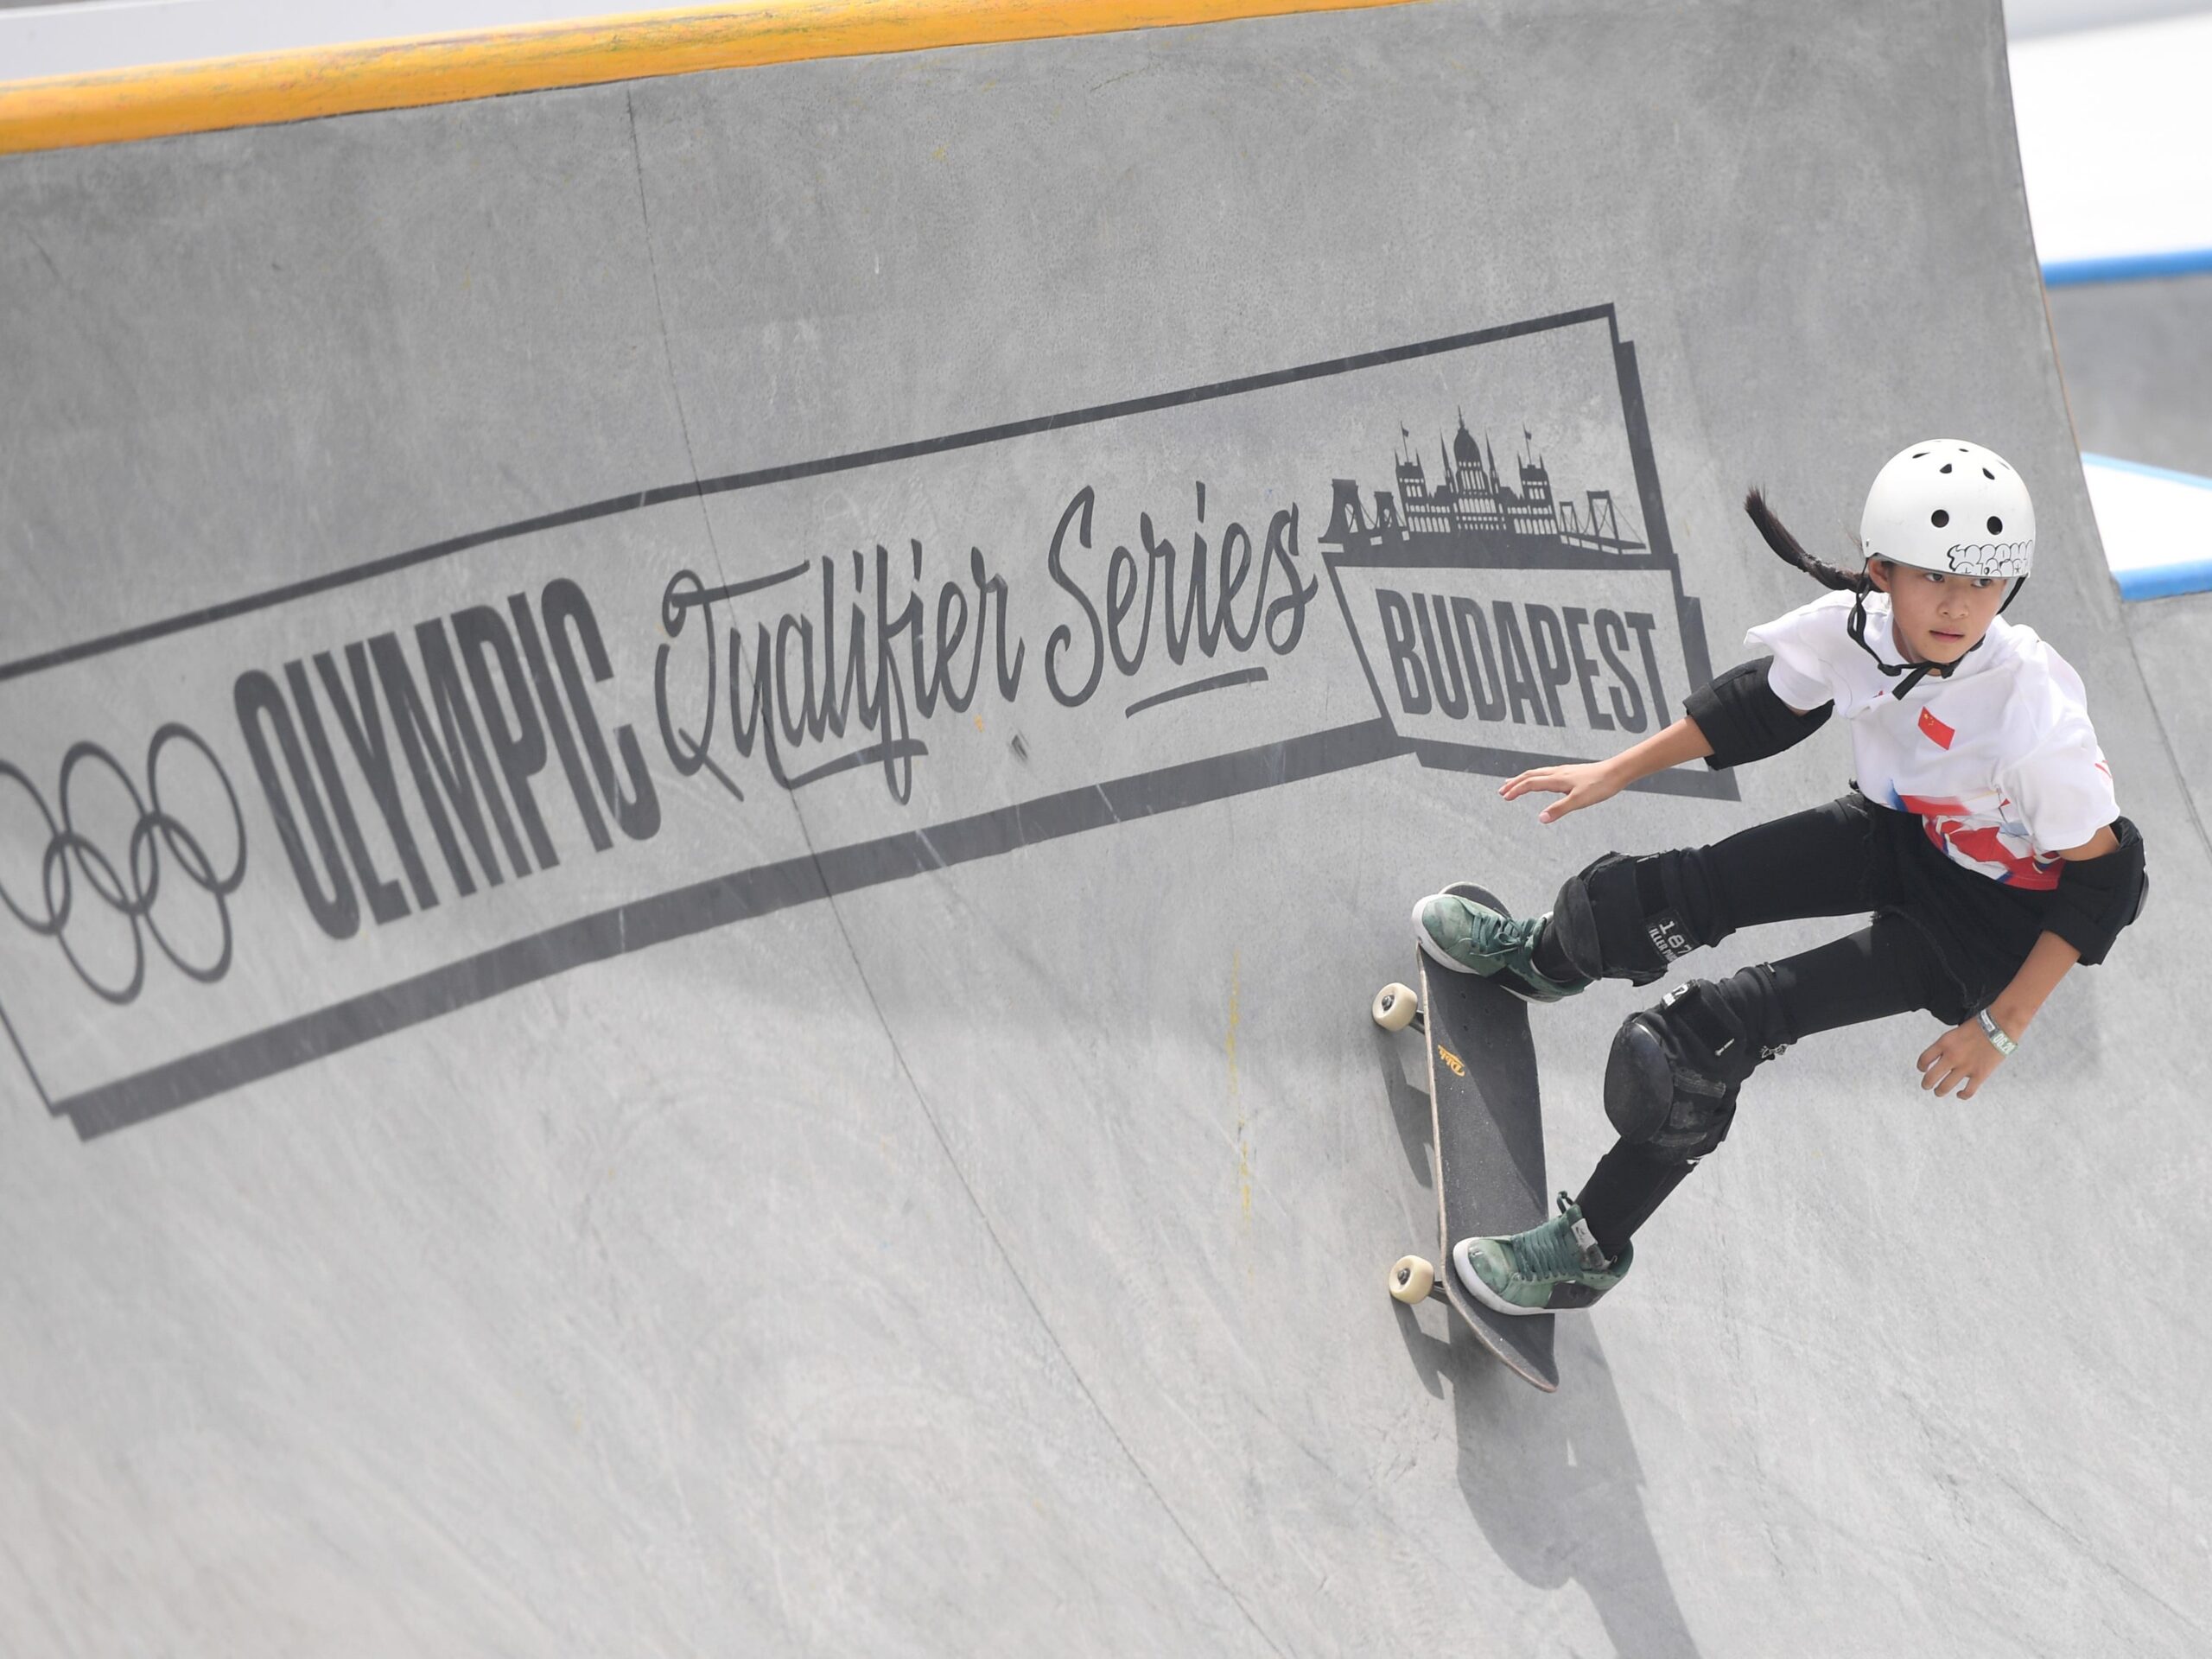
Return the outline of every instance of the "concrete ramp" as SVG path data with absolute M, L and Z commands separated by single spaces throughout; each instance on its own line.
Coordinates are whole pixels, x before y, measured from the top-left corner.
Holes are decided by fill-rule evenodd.
M 17 1654 L 2190 1654 L 2212 1640 L 2211 1332 L 2192 1281 L 2212 1247 L 2196 1065 L 2208 849 L 2095 544 L 2028 240 L 1996 7 L 1439 3 L 698 75 L 0 162 L 0 1006 L 16 1053 L 0 1100 L 0 1647 Z M 1735 778 L 1690 767 L 1548 830 L 1494 794 L 1502 775 L 1648 733 L 1807 585 L 1759 549 L 1736 503 L 1754 480 L 1812 543 L 1844 550 L 1871 473 L 1903 441 L 1944 431 L 1999 448 L 2036 489 L 2043 553 L 2019 611 L 2082 667 L 2124 804 L 2150 840 L 2155 898 L 2111 965 L 2073 976 L 1982 1098 L 1936 1103 L 1916 1090 L 1924 1020 L 1815 1038 L 1761 1079 L 1730 1142 L 1647 1230 L 1634 1285 L 1559 1333 L 1560 1393 L 1528 1389 L 1443 1317 L 1388 1300 L 1389 1263 L 1435 1241 L 1418 1054 L 1369 1023 L 1372 990 L 1408 972 L 1411 898 L 1473 877 L 1531 907 L 1599 851 L 1707 841 L 1841 790 L 1841 732 Z M 1574 1185 L 1610 1138 L 1596 1094 L 1606 1041 L 1643 995 L 1613 985 L 1535 1018 L 1554 1183 Z M 1832 935 L 1812 924 L 1730 942 L 1721 970 Z

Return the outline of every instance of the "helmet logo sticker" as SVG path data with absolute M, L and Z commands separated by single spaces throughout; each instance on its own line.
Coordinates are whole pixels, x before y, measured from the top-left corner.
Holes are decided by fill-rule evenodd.
M 2027 563 L 2033 543 L 2026 541 L 1954 544 L 1946 551 L 1953 573 L 1983 577 L 2024 575 L 2027 574 Z

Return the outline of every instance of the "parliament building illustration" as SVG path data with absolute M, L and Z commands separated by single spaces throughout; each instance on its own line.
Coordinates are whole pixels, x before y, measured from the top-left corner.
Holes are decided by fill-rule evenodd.
M 1461 413 L 1456 435 L 1447 448 L 1440 438 L 1440 478 L 1432 486 L 1419 456 L 1409 448 L 1395 455 L 1396 491 L 1374 490 L 1370 518 L 1357 480 L 1336 478 L 1331 520 L 1320 540 L 1351 554 L 1400 554 L 1407 563 L 1502 565 L 1586 564 L 1592 554 L 1622 556 L 1644 553 L 1646 543 L 1624 535 L 1612 491 L 1588 489 L 1582 502 L 1557 497 L 1547 462 L 1533 450 L 1516 455 L 1517 486 L 1501 474 L 1492 443 L 1476 440 Z M 1534 433 L 1523 427 L 1523 442 L 1534 446 Z

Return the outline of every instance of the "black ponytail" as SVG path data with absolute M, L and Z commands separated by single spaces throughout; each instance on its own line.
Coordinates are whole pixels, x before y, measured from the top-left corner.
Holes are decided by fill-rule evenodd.
M 1770 550 L 1784 561 L 1832 589 L 1865 594 L 1872 589 L 1871 579 L 1864 570 L 1851 573 L 1808 554 L 1767 505 L 1760 489 L 1755 486 L 1748 490 L 1744 507 Z

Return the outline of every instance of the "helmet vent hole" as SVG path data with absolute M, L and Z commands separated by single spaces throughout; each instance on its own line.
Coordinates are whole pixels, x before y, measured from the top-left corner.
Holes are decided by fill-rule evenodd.
M 1924 451 L 1915 452 L 1911 457 L 1913 459 L 1919 459 L 1924 457 L 1928 452 Z
M 1994 481 L 1994 474 L 1986 467 L 1981 468 L 1984 477 Z
M 1949 521 L 1949 515 L 1947 510 L 1938 508 L 1931 515 L 1930 523 L 1938 529 L 1947 526 Z
M 2000 518 L 1993 515 L 1986 521 L 1987 532 L 1993 536 L 2001 534 L 2003 528 L 2003 522 Z
M 1947 474 L 1953 471 L 1953 463 L 1945 463 L 1938 469 L 1942 473 Z

